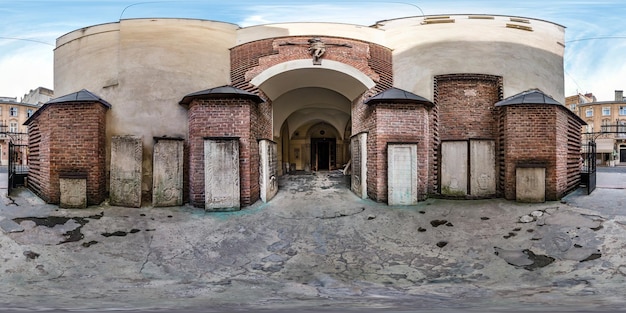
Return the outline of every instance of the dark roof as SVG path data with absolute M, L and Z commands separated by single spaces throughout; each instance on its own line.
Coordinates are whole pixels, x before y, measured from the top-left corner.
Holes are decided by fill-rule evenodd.
M 192 93 L 185 96 L 184 95 L 183 99 L 178 103 L 182 105 L 186 105 L 190 104 L 192 100 L 202 98 L 202 99 L 213 98 L 244 98 L 252 100 L 258 103 L 265 102 L 259 96 L 250 92 L 237 88 L 230 86 L 226 85 L 218 87 L 204 90 Z
M 80 91 L 63 96 L 53 99 L 47 102 L 42 106 L 22 124 L 27 125 L 50 105 L 53 104 L 71 103 L 80 102 L 97 102 L 101 104 L 107 108 L 111 108 L 111 104 L 96 95 L 85 89 L 80 90 Z
M 496 103 L 495 106 L 521 105 L 526 104 L 551 105 L 561 106 L 565 111 L 569 114 L 578 120 L 583 125 L 588 125 L 585 121 L 573 112 L 557 101 L 551 97 L 547 95 L 538 89 L 531 89 L 518 94 L 512 96 Z
M 433 103 L 425 98 L 407 91 L 397 88 L 393 87 L 379 93 L 365 101 L 365 104 L 392 103 L 405 103 L 426 104 L 433 105 Z
M 56 98 L 49 101 L 45 104 L 63 103 L 74 102 L 99 102 L 110 109 L 111 105 L 109 103 L 96 95 L 85 89 L 80 90 L 80 91 Z
M 551 97 L 547 95 L 538 89 L 531 89 L 518 94 L 512 96 L 496 103 L 495 106 L 503 106 L 521 104 L 536 104 L 559 105 L 563 105 Z

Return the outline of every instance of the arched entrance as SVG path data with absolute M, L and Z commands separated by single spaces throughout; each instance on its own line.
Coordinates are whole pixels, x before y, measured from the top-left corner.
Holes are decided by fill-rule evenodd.
M 296 60 L 283 63 L 266 70 L 250 81 L 272 100 L 274 141 L 278 143 L 278 157 L 283 175 L 287 171 L 310 171 L 331 170 L 344 167 L 350 160 L 349 143 L 350 138 L 346 136 L 346 131 L 352 129 L 352 103 L 376 85 L 369 77 L 351 66 L 336 61 L 326 60 L 320 65 L 312 65 L 311 60 Z

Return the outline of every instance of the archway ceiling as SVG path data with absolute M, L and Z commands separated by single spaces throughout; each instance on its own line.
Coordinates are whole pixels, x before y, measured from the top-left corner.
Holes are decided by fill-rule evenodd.
M 364 83 L 353 76 L 338 70 L 326 67 L 304 67 L 279 72 L 266 79 L 263 77 L 258 80 L 264 79 L 258 87 L 272 100 L 276 100 L 277 98 L 290 91 L 296 89 L 310 87 L 317 87 L 332 90 L 342 95 L 352 101 L 372 86 L 365 86 Z M 339 62 L 323 61 L 330 65 L 334 65 Z M 271 69 L 271 73 L 280 69 Z M 354 68 L 348 67 L 354 72 Z M 296 66 L 299 64 L 294 64 L 291 66 Z M 309 59 L 304 62 L 310 62 Z M 342 68 L 347 66 L 342 65 Z
M 289 128 L 289 136 L 291 137 L 298 128 L 305 125 L 311 125 L 320 122 L 324 122 L 334 127 L 337 131 L 339 135 L 339 139 L 343 139 L 343 134 L 338 130 L 343 130 L 350 119 L 350 115 L 338 110 L 330 109 L 321 110 L 316 108 L 306 108 L 293 113 L 289 117 L 287 121 Z
M 288 120 L 290 133 L 292 133 L 299 127 L 313 118 L 325 119 L 327 122 L 340 129 L 345 126 L 346 121 L 350 118 L 351 110 L 351 102 L 344 96 L 332 90 L 316 87 L 309 87 L 295 89 L 290 91 L 273 101 L 273 106 L 274 134 L 280 134 L 280 129 L 285 121 Z

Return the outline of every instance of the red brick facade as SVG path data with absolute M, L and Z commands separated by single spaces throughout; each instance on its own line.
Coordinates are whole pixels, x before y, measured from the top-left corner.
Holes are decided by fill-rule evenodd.
M 261 124 L 266 123 L 267 114 L 260 105 L 249 99 L 197 99 L 192 101 L 189 106 L 189 153 L 190 157 L 189 168 L 189 175 L 190 203 L 197 207 L 204 207 L 205 203 L 204 190 L 205 186 L 204 177 L 204 137 L 238 137 L 240 146 L 240 200 L 242 206 L 250 205 L 258 200 L 260 196 L 259 189 L 259 154 L 257 140 L 266 126 Z
M 335 37 L 319 37 L 324 42 L 330 44 L 334 43 L 351 45 L 350 47 L 334 46 L 328 46 L 323 59 L 337 61 L 352 66 L 370 77 L 376 84 L 373 88 L 354 101 L 352 105 L 352 134 L 368 132 L 370 136 L 375 136 L 374 126 L 376 117 L 372 115 L 373 109 L 362 103 L 366 98 L 393 86 L 392 54 L 390 49 L 376 44 L 351 39 Z M 303 59 L 311 59 L 308 49 L 307 41 L 311 37 L 282 37 L 262 40 L 244 44 L 231 49 L 231 76 L 232 86 L 261 95 L 262 98 L 267 99 L 257 88 L 249 83 L 255 76 L 275 65 L 289 61 Z M 271 138 L 271 129 L 263 129 L 271 125 L 271 105 L 269 101 L 259 106 L 260 117 L 268 117 L 266 121 L 260 122 L 258 132 L 266 138 Z M 376 162 L 379 157 L 375 140 L 368 140 L 368 162 Z M 368 181 L 375 181 L 380 177 L 385 180 L 387 175 L 380 175 L 375 167 L 368 167 Z M 374 184 L 368 184 L 368 193 L 372 198 L 378 193 Z
M 231 86 L 255 93 L 257 89 L 249 83 L 254 77 L 271 67 L 288 61 L 312 58 L 308 50 L 309 45 L 307 41 L 311 37 L 280 37 L 256 41 L 240 45 L 231 49 Z M 337 37 L 319 37 L 324 42 L 328 44 L 323 59 L 337 61 L 352 66 L 367 75 L 377 84 L 374 88 L 374 93 L 379 92 L 391 87 L 393 82 L 391 50 L 382 46 L 352 39 Z M 348 47 L 330 45 L 334 43 L 351 45 Z
M 423 104 L 405 104 L 395 103 L 374 105 L 373 112 L 375 123 L 374 130 L 368 139 L 368 149 L 371 142 L 374 150 L 373 159 L 368 159 L 368 169 L 372 169 L 373 176 L 368 176 L 369 183 L 368 193 L 371 198 L 382 202 L 387 201 L 388 193 L 387 185 L 388 175 L 388 168 L 387 149 L 389 143 L 417 143 L 418 181 L 418 198 L 423 201 L 427 195 L 428 167 L 429 159 L 428 148 L 430 144 L 429 127 L 429 108 Z
M 60 187 L 59 174 L 64 173 L 85 173 L 87 177 L 87 204 L 98 204 L 106 199 L 105 152 L 106 111 L 107 107 L 97 102 L 73 102 L 71 103 L 56 103 L 44 106 L 30 119 L 26 123 L 29 127 L 29 166 L 28 187 L 46 202 L 56 204 L 60 203 Z
M 494 104 L 502 99 L 502 77 L 482 74 L 449 74 L 435 76 L 434 86 L 435 106 L 430 117 L 431 126 L 432 144 L 430 171 L 429 193 L 434 194 L 438 193 L 440 178 L 439 166 L 441 141 L 448 140 L 489 139 L 496 141 L 496 152 L 500 144 L 500 131 L 498 127 L 499 112 Z M 497 169 L 501 171 L 502 158 L 497 157 Z M 501 190 L 500 185 L 497 189 L 499 195 Z
M 516 182 L 515 173 L 518 166 L 546 167 L 546 200 L 553 201 L 559 199 L 577 187 L 580 181 L 580 153 L 581 149 L 580 136 L 580 128 L 583 122 L 574 116 L 567 108 L 559 105 L 537 105 L 529 104 L 502 107 L 504 131 L 504 157 L 505 161 L 504 186 L 504 195 L 506 199 L 512 200 L 516 199 Z

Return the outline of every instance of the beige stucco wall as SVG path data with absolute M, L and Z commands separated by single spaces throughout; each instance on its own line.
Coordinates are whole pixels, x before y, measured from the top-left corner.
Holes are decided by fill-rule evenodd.
M 329 36 L 349 38 L 375 43 L 384 46 L 386 41 L 386 36 L 385 32 L 372 27 L 360 25 L 336 23 L 323 23 L 309 22 L 307 23 L 280 23 L 252 26 L 240 29 L 237 34 L 237 45 L 263 39 L 290 36 Z
M 93 26 L 72 32 L 59 38 L 55 52 L 55 94 L 61 96 L 84 88 L 100 96 L 113 105 L 107 114 L 107 150 L 110 150 L 110 138 L 114 135 L 134 135 L 143 137 L 143 181 L 142 188 L 144 192 L 151 190 L 152 178 L 152 153 L 155 136 L 187 137 L 187 110 L 177 103 L 186 95 L 197 91 L 228 84 L 230 75 L 230 55 L 228 49 L 235 44 L 237 26 L 232 24 L 200 20 L 180 19 L 132 19 L 110 24 Z M 107 153 L 107 164 L 111 153 Z
M 433 77 L 437 75 L 456 73 L 474 73 L 504 76 L 504 98 L 508 97 L 532 88 L 538 88 L 558 101 L 564 103 L 563 57 L 564 49 L 564 27 L 547 21 L 523 18 L 528 23 L 516 22 L 519 18 L 504 16 L 491 16 L 484 18 L 466 15 L 452 15 L 447 18 L 438 19 L 419 17 L 384 21 L 377 24 L 379 29 L 385 30 L 387 47 L 393 49 L 394 85 L 433 100 Z M 532 31 L 510 28 L 506 24 L 531 27 Z M 453 20 L 453 23 L 425 23 L 425 21 Z

